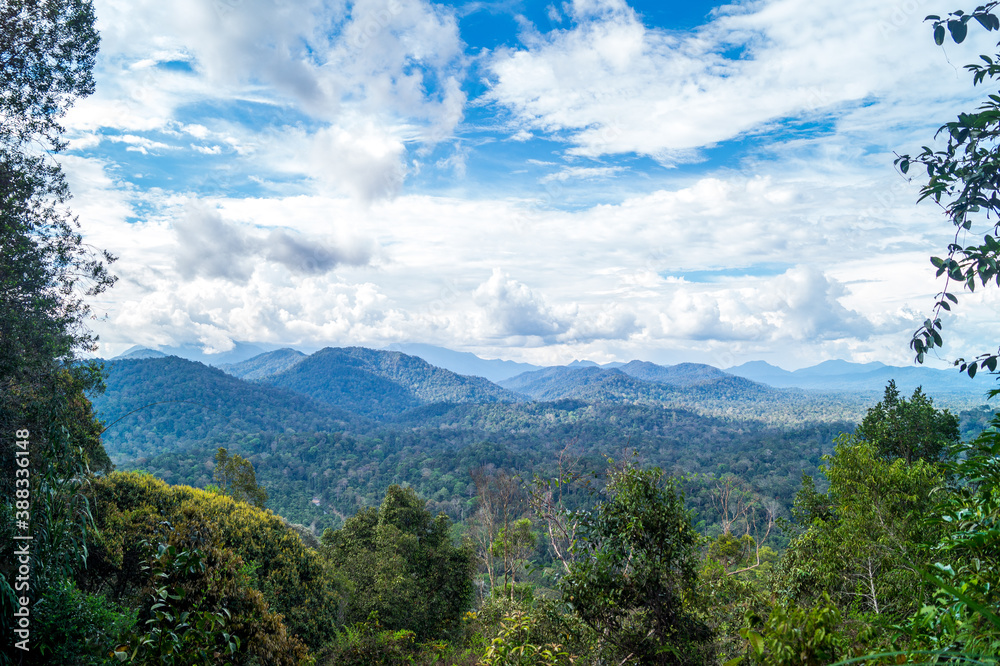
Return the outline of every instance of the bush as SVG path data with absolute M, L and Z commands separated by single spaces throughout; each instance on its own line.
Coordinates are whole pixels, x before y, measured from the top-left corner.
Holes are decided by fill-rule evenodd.
M 136 622 L 135 612 L 121 608 L 102 595 L 89 594 L 82 591 L 69 581 L 52 587 L 44 597 L 40 599 L 34 609 L 34 624 L 32 633 L 40 637 L 33 651 L 26 654 L 40 656 L 40 663 L 54 663 L 69 666 L 96 666 L 111 663 L 109 653 L 114 649 L 119 637 L 128 631 Z

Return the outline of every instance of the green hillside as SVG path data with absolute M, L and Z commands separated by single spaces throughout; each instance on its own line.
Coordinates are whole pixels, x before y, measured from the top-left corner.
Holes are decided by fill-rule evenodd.
M 217 367 L 227 373 L 239 378 L 247 380 L 257 380 L 283 371 L 293 366 L 306 358 L 306 354 L 290 348 L 286 348 L 261 354 L 237 363 L 222 364 Z
M 701 365 L 694 364 L 666 367 L 650 363 L 633 362 L 619 368 L 581 367 L 552 367 L 519 375 L 501 382 L 502 386 L 539 400 L 577 399 L 593 402 L 616 402 L 645 404 L 688 409 L 706 415 L 743 420 L 758 420 L 772 425 L 853 420 L 859 418 L 870 398 L 848 393 L 828 393 L 790 389 L 777 389 Z
M 482 378 L 463 376 L 431 365 L 421 359 L 398 352 L 382 351 L 356 347 L 323 349 L 280 372 L 261 379 L 268 384 L 298 392 L 357 414 L 377 418 L 391 416 L 421 405 L 436 402 L 468 403 L 515 402 L 523 398 Z
M 104 363 L 106 391 L 91 396 L 94 409 L 106 429 L 101 437 L 114 462 L 156 454 L 196 442 L 257 432 L 340 430 L 356 418 L 337 408 L 282 389 L 249 383 L 203 364 L 172 357 L 113 361 Z

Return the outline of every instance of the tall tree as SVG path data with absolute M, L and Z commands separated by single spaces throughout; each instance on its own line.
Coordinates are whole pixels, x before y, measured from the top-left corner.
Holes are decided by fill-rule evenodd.
M 13 635 L 9 622 L 22 597 L 32 601 L 84 559 L 89 507 L 79 491 L 90 465 L 107 468 L 110 464 L 97 439 L 98 430 L 83 391 L 100 387 L 100 374 L 74 361 L 79 352 L 93 348 L 95 340 L 85 326 L 89 311 L 84 299 L 109 287 L 115 281 L 105 267 L 114 257 L 84 244 L 77 221 L 66 207 L 70 192 L 54 155 L 65 147 L 60 120 L 74 101 L 94 91 L 93 67 L 99 44 L 93 7 L 89 0 L 9 0 L 0 4 L 0 432 L 4 433 L 0 447 L 0 494 L 2 498 L 0 602 L 3 606 L 2 632 L 6 643 Z M 30 456 L 30 524 L 35 554 L 30 593 L 27 597 L 14 595 L 11 551 L 15 529 L 23 533 L 25 522 L 14 523 L 15 441 L 23 441 Z M 1 651 L 0 662 L 9 659 L 12 650 Z
M 462 613 L 467 610 L 472 599 L 472 575 L 476 564 L 471 547 L 453 545 L 450 533 L 450 521 L 443 513 L 433 518 L 414 490 L 394 485 L 389 487 L 379 509 L 365 509 L 348 519 L 341 530 L 326 530 L 322 536 L 323 551 L 348 580 L 352 588 L 346 611 L 348 623 L 364 621 L 374 612 L 387 629 L 411 629 L 422 639 L 436 638 L 457 627 Z
M 626 467 L 611 473 L 602 498 L 593 511 L 579 516 L 574 544 L 575 558 L 561 584 L 564 597 L 584 621 L 618 652 L 615 664 L 624 657 L 645 664 L 673 664 L 704 663 L 704 649 L 710 637 L 709 629 L 693 614 L 691 607 L 695 591 L 698 536 L 692 527 L 680 493 L 673 478 L 664 479 L 662 469 L 644 470 Z
M 239 501 L 246 502 L 259 508 L 264 508 L 268 498 L 266 490 L 257 483 L 255 471 L 251 462 L 236 454 L 230 455 L 226 448 L 220 447 L 216 453 L 213 478 L 221 492 Z
M 932 461 L 938 460 L 945 451 L 959 441 L 960 435 L 958 418 L 949 411 L 934 408 L 932 399 L 924 394 L 919 386 L 908 400 L 901 398 L 894 381 L 890 380 L 885 389 L 883 400 L 868 410 L 855 432 L 858 437 L 872 443 L 880 454 L 887 458 L 902 458 L 909 464 L 920 458 Z

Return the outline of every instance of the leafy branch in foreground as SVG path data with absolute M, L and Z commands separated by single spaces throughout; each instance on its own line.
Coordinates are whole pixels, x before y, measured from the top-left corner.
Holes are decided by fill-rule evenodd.
M 937 295 L 932 314 L 914 334 L 909 345 L 921 364 L 928 353 L 943 346 L 941 315 L 960 302 L 952 287 L 959 285 L 971 292 L 979 285 L 984 287 L 993 282 L 1000 288 L 1000 113 L 1000 96 L 991 93 L 975 112 L 958 114 L 957 119 L 941 126 L 934 137 L 947 137 L 945 148 L 937 150 L 925 145 L 916 156 L 898 155 L 895 163 L 902 174 L 907 175 L 911 166 L 920 165 L 926 170 L 927 182 L 922 186 L 918 202 L 929 198 L 939 205 L 956 229 L 953 241 L 947 246 L 947 256 L 930 258 L 939 276 L 945 276 L 944 288 Z M 925 18 L 932 23 L 935 43 L 942 46 L 947 32 L 957 44 L 965 41 L 970 23 L 974 21 L 988 31 L 1000 30 L 1000 19 L 994 13 L 1000 2 L 994 1 L 978 7 L 968 14 L 960 10 L 943 17 L 932 15 Z M 1000 56 L 979 55 L 981 62 L 966 65 L 975 85 L 1000 78 Z M 972 378 L 980 368 L 995 372 L 1000 362 L 1000 349 L 995 352 L 982 353 L 970 361 L 960 358 L 954 362 Z M 965 238 L 973 231 L 974 221 L 984 218 L 988 225 L 982 242 L 966 243 Z

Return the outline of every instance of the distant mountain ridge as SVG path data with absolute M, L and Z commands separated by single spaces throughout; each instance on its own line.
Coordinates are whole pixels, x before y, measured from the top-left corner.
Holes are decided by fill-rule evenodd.
M 770 387 L 744 378 L 731 375 L 708 365 L 688 363 L 671 366 L 661 366 L 648 362 L 635 361 L 616 367 L 605 367 L 581 365 L 571 366 L 555 366 L 523 374 L 501 382 L 501 386 L 527 395 L 537 400 L 578 399 L 599 402 L 654 402 L 671 403 L 678 399 L 700 395 L 709 397 L 713 394 L 734 399 L 757 399 L 770 394 L 783 393 Z
M 285 348 L 263 353 L 246 360 L 236 363 L 221 364 L 217 367 L 226 373 L 245 380 L 259 380 L 286 370 L 305 359 L 307 355 L 300 351 L 289 348 Z
M 481 377 L 465 376 L 432 365 L 417 357 L 398 352 L 355 347 L 326 348 L 295 362 L 278 372 L 260 377 L 258 381 L 304 394 L 354 413 L 370 417 L 391 416 L 422 405 L 435 402 L 466 403 L 518 402 L 525 399 Z
M 958 393 L 966 395 L 984 395 L 991 387 L 992 381 L 981 376 L 973 379 L 955 370 L 942 370 L 924 367 L 903 367 L 889 366 L 878 362 L 858 364 L 840 360 L 830 360 L 817 365 L 793 371 L 788 371 L 762 361 L 754 361 L 730 368 L 726 372 L 779 388 L 795 388 L 828 391 L 881 392 L 890 380 L 894 380 L 901 392 L 909 393 L 921 385 L 927 393 Z
M 397 351 L 421 358 L 431 364 L 462 375 L 470 375 L 483 377 L 493 382 L 498 382 L 521 373 L 541 369 L 542 366 L 497 359 L 484 359 L 469 352 L 457 352 L 446 348 L 417 343 L 395 343 L 385 347 L 386 351 Z

